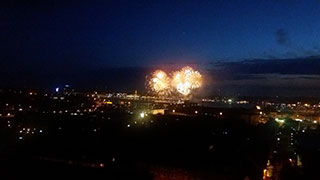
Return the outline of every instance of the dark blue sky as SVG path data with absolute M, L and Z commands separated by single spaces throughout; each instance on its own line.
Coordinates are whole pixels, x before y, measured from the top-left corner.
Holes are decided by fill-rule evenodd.
M 187 1 L 183 0 L 171 1 L 145 1 L 141 0 L 135 1 L 68 1 L 14 0 L 1 3 L 0 14 L 0 43 L 1 59 L 9 64 L 22 64 L 26 66 L 58 66 L 101 67 L 151 66 L 174 63 L 195 63 L 205 65 L 211 62 L 229 60 L 237 60 L 257 58 L 284 58 L 311 55 L 317 55 L 320 49 L 320 1 L 275 0 L 261 1 L 252 0 L 230 1 L 223 0 L 217 1 Z
M 59 84 L 68 83 L 78 87 L 103 88 L 115 90 L 122 90 L 143 89 L 144 83 L 144 76 L 150 72 L 152 68 L 163 67 L 180 67 L 186 64 L 195 66 L 210 78 L 206 83 L 208 92 L 223 92 L 263 95 L 267 93 L 288 95 L 288 89 L 296 94 L 309 95 L 320 95 L 320 72 L 320 1 L 314 0 L 221 0 L 217 1 L 211 0 L 192 1 L 184 0 L 144 0 L 112 1 L 92 0 L 88 1 L 80 0 L 1 0 L 0 5 L 0 75 L 1 87 L 21 86 L 26 87 L 40 87 L 53 88 Z

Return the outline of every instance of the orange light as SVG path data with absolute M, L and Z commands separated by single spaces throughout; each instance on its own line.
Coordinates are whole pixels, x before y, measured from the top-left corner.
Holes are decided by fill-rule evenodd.
M 267 169 L 264 169 L 263 172 L 263 179 L 266 179 L 267 175 Z
M 113 104 L 111 101 L 107 101 L 103 103 L 107 104 L 111 104 L 109 105 Z

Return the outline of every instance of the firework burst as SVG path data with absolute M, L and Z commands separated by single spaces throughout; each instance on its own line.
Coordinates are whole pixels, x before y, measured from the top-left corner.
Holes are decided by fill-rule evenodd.
M 164 71 L 158 70 L 154 72 L 148 82 L 148 88 L 154 93 L 161 96 L 167 96 L 171 94 L 172 90 L 171 86 L 170 85 L 170 79 Z
M 202 76 L 199 72 L 194 70 L 190 67 L 186 66 L 179 71 L 174 71 L 176 72 L 171 73 L 172 77 L 171 79 L 164 71 L 158 70 L 152 73 L 151 77 L 147 82 L 147 88 L 152 92 L 160 96 L 168 96 L 172 94 L 172 92 L 176 92 L 183 95 L 183 96 L 187 96 L 191 94 L 193 90 L 200 88 L 202 85 Z
M 171 84 L 179 93 L 185 96 L 189 95 L 192 91 L 193 90 L 201 87 L 202 85 L 202 76 L 198 71 L 194 71 L 192 68 L 187 66 L 187 67 L 182 68 L 181 70 L 173 73 L 173 78 Z

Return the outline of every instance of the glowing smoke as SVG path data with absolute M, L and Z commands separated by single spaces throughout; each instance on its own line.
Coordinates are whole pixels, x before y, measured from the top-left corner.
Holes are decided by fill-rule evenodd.
M 182 95 L 186 96 L 190 95 L 193 91 L 194 90 L 200 88 L 202 85 L 202 76 L 199 72 L 194 70 L 190 67 L 185 67 L 180 70 L 181 71 L 176 71 L 172 73 L 172 78 L 168 77 L 166 73 L 163 71 L 159 70 L 155 71 L 152 75 L 152 78 L 149 80 L 148 87 L 150 89 L 156 94 L 161 96 L 162 95 L 168 96 L 169 95 L 173 92 L 177 92 Z

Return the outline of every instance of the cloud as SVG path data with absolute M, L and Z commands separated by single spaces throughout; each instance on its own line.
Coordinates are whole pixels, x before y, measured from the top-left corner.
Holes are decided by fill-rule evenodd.
M 319 71 L 320 67 L 320 56 L 308 56 L 300 57 L 302 56 L 296 58 L 268 59 L 255 59 L 239 61 L 219 62 L 212 64 L 212 70 L 208 70 L 209 75 L 213 77 L 214 83 L 211 87 L 213 92 L 219 94 L 223 93 L 227 95 L 262 96 L 305 97 L 320 97 L 320 75 Z
M 227 74 L 289 74 L 312 75 L 319 75 L 320 63 L 320 56 L 308 56 L 306 57 L 295 58 L 277 59 L 260 59 L 248 60 L 232 62 L 224 62 L 217 63 L 213 66 L 218 69 L 220 73 Z
M 290 39 L 288 33 L 285 29 L 277 29 L 275 32 L 275 34 L 276 42 L 280 45 L 286 46 L 290 45 Z

